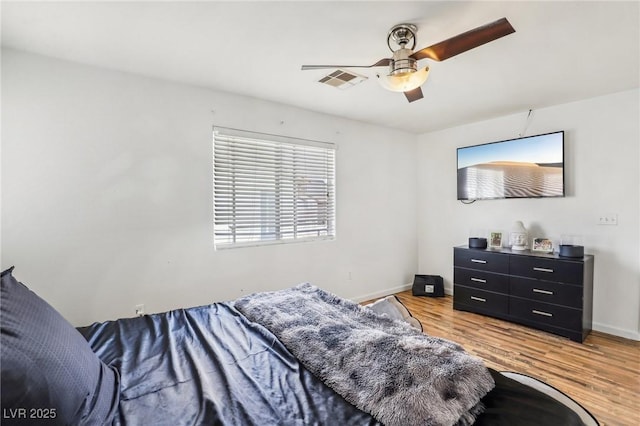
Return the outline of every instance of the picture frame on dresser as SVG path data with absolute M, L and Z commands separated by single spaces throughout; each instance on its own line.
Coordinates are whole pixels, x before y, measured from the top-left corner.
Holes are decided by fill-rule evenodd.
M 537 237 L 539 238 L 533 238 L 532 243 L 531 250 L 535 252 L 549 253 L 553 253 L 553 240 L 546 238 Z
M 489 237 L 489 247 L 493 249 L 498 249 L 502 248 L 503 234 L 502 232 L 495 231 L 491 231 Z

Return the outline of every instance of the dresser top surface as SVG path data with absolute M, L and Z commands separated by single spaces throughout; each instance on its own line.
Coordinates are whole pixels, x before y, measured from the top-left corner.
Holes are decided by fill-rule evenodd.
M 556 252 L 552 253 L 534 251 L 530 250 L 513 250 L 509 248 L 487 248 L 485 249 L 471 248 L 466 245 L 454 246 L 455 249 L 461 249 L 480 252 L 493 253 L 498 253 L 512 255 L 554 259 L 566 261 L 583 262 L 593 258 L 594 255 L 586 254 L 582 257 L 577 258 L 561 256 Z

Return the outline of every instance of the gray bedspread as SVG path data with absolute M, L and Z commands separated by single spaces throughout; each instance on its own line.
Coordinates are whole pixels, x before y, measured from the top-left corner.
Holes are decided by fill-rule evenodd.
M 457 344 L 444 339 L 427 336 L 405 323 L 382 316 L 353 302 L 338 297 L 310 284 L 306 283 L 285 290 L 252 294 L 236 301 L 234 306 L 249 319 L 267 328 L 296 356 L 305 367 L 357 408 L 367 412 L 387 426 L 438 425 L 471 425 L 483 408 L 480 400 L 494 385 L 493 379 L 481 360 L 468 354 Z

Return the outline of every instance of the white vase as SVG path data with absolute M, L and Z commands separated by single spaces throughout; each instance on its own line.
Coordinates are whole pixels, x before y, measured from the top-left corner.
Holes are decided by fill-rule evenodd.
M 526 250 L 527 242 L 527 238 L 528 234 L 526 229 L 524 226 L 522 221 L 516 221 L 511 229 L 510 234 L 510 245 L 512 250 L 521 251 Z

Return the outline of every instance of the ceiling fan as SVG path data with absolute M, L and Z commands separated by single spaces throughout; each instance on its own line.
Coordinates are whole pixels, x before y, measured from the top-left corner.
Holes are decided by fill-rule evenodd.
M 301 70 L 309 70 L 329 68 L 367 68 L 389 66 L 389 74 L 376 75 L 382 86 L 391 91 L 403 92 L 410 103 L 423 98 L 421 87 L 428 77 L 429 67 L 427 66 L 419 70 L 416 62 L 422 59 L 431 59 L 437 61 L 443 61 L 464 52 L 515 32 L 513 28 L 505 17 L 488 24 L 473 29 L 443 41 L 414 52 L 417 29 L 416 25 L 404 23 L 396 25 L 390 29 L 387 39 L 387 44 L 394 55 L 390 58 L 384 58 L 371 65 L 303 65 Z M 392 39 L 400 48 L 395 50 L 391 47 Z M 406 46 L 412 41 L 411 48 Z

